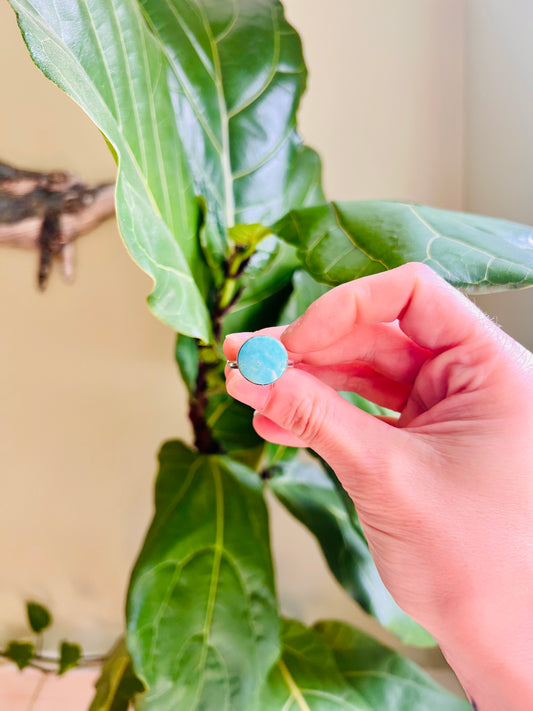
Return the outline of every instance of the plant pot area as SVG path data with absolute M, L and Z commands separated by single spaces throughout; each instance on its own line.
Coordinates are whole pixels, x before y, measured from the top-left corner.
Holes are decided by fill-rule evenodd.
M 53 674 L 44 674 L 37 670 L 29 668 L 19 671 L 13 664 L 2 664 L 0 668 L 0 710 L 5 711 L 85 711 L 89 706 L 94 695 L 94 684 L 99 675 L 99 669 L 72 670 L 65 676 L 59 677 Z

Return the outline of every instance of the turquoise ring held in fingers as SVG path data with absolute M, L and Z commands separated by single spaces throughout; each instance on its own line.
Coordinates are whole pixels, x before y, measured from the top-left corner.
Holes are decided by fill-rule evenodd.
M 238 370 L 249 382 L 260 385 L 267 385 L 275 382 L 284 374 L 287 368 L 293 366 L 293 362 L 288 359 L 287 351 L 280 341 L 270 336 L 263 336 L 259 335 L 250 338 L 242 344 L 237 355 L 237 361 L 228 361 L 228 367 Z

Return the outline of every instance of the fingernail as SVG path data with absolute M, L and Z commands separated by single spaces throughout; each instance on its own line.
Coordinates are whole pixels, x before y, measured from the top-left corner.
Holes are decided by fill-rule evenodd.
M 227 334 L 225 337 L 224 341 L 235 339 L 240 340 L 244 337 L 248 337 L 252 335 L 253 332 L 232 332 L 234 333 Z
M 285 329 L 281 335 L 281 341 L 286 336 L 291 334 L 294 330 L 298 328 L 302 321 L 302 316 L 300 316 L 294 321 Z

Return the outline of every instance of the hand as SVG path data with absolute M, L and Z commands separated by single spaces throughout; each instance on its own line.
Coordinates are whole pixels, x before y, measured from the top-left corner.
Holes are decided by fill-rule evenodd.
M 471 302 L 423 265 L 411 264 L 339 286 L 322 296 L 289 328 L 262 331 L 280 337 L 296 366 L 270 387 L 249 384 L 237 371 L 227 371 L 228 393 L 255 408 L 254 427 L 261 436 L 276 443 L 311 447 L 331 465 L 355 504 L 380 575 L 398 604 L 436 637 L 467 691 L 476 700 L 479 711 L 507 711 L 533 708 L 533 356 L 495 326 Z M 351 405 L 335 391 L 353 391 L 400 414 L 397 421 L 381 421 Z M 229 360 L 235 359 L 240 344 L 252 334 L 234 334 L 226 339 L 224 350 Z

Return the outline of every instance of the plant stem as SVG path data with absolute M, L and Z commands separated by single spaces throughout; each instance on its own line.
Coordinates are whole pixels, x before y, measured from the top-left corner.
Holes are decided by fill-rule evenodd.
M 221 453 L 220 445 L 214 439 L 206 419 L 206 411 L 208 400 L 207 373 L 213 366 L 213 364 L 200 360 L 199 364 L 195 390 L 190 398 L 189 405 L 189 416 L 194 432 L 195 439 L 194 443 L 199 452 L 210 454 Z
M 53 665 L 57 666 L 59 660 L 57 656 L 36 653 L 27 666 L 40 671 L 44 674 L 55 673 L 57 672 Z M 80 667 L 101 666 L 107 659 L 109 655 L 94 654 L 83 655 L 75 666 Z M 13 661 L 2 652 L 0 652 L 0 658 L 10 663 Z
M 36 685 L 33 693 L 31 697 L 26 711 L 32 711 L 33 708 L 39 697 L 42 690 L 47 679 L 46 674 L 42 674 L 41 678 L 38 681 Z
M 214 454 L 222 452 L 220 444 L 214 439 L 206 418 L 206 410 L 211 393 L 209 388 L 208 379 L 209 372 L 221 368 L 223 360 L 221 356 L 222 350 L 221 342 L 223 317 L 239 299 L 243 289 L 239 281 L 256 247 L 244 250 L 237 246 L 235 251 L 227 260 L 225 270 L 226 278 L 215 294 L 211 311 L 211 320 L 213 336 L 215 342 L 214 346 L 199 346 L 199 359 L 198 372 L 194 392 L 190 395 L 189 406 L 189 416 L 194 432 L 194 443 L 199 452 L 207 454 Z

